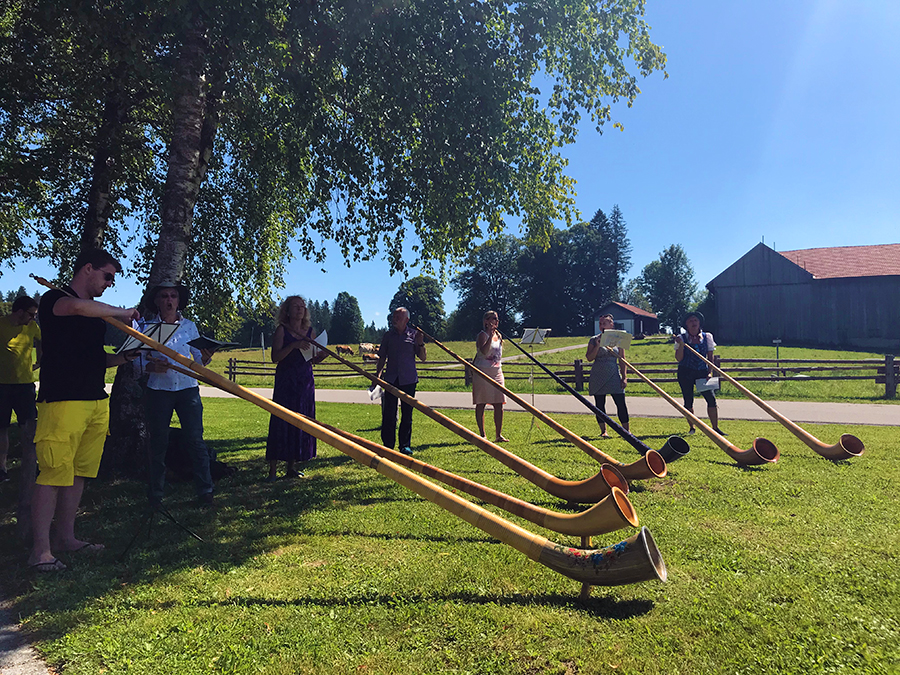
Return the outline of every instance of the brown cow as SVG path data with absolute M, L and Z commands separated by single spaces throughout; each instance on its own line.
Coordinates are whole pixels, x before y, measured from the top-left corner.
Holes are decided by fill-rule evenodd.
M 337 345 L 336 348 L 337 353 L 340 354 L 354 355 L 355 353 L 352 347 L 344 345 Z
M 372 343 L 359 343 L 359 354 L 373 354 L 377 351 L 377 347 Z
M 374 354 L 362 353 L 362 359 L 364 363 L 377 363 L 378 359 L 378 356 Z

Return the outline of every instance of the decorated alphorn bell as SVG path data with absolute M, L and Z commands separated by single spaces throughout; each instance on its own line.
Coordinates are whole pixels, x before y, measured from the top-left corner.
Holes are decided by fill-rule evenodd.
M 511 343 L 559 384 L 574 396 L 592 412 L 599 417 L 627 442 L 644 455 L 654 451 L 642 441 L 625 429 L 602 410 L 598 408 L 585 397 L 554 373 L 520 345 L 501 332 L 504 339 Z M 672 435 L 658 452 L 667 464 L 687 455 L 690 449 L 689 445 L 682 437 Z M 480 373 L 491 382 L 495 382 L 485 374 Z M 516 402 L 523 406 L 521 399 L 515 398 Z M 470 365 L 473 370 L 480 372 L 475 367 Z M 600 451 L 590 446 L 596 453 Z M 448 352 L 447 348 L 440 345 Z
M 629 489 L 628 483 L 612 464 L 602 464 L 600 474 L 610 487 L 610 494 L 583 512 L 575 514 L 560 514 L 513 497 L 393 450 L 367 439 L 322 422 L 317 422 L 320 426 L 379 455 L 483 501 L 552 531 L 563 534 L 586 537 L 603 534 L 626 527 L 637 527 L 639 522 L 634 509 L 626 495 Z M 215 386 L 194 372 L 166 362 L 168 368 Z M 304 419 L 311 419 L 298 413 Z
M 865 447 L 862 441 L 857 437 L 851 434 L 842 434 L 837 444 L 827 445 L 776 410 L 741 384 L 715 364 L 707 359 L 691 346 L 686 344 L 684 345 L 689 348 L 719 375 L 727 380 L 763 410 L 786 428 L 796 437 L 821 456 L 832 461 L 846 460 L 862 455 Z
M 600 474 L 581 481 L 566 481 L 551 475 L 426 405 L 371 373 L 312 340 L 310 342 L 383 389 L 458 435 L 551 495 L 572 502 L 587 504 L 597 502 L 609 493 L 608 486 Z M 649 460 L 645 458 L 631 465 L 621 465 L 615 462 L 610 462 L 628 479 L 628 474 L 623 469 L 630 468 L 640 477 L 663 477 L 666 472 L 664 460 L 655 453 Z
M 649 469 L 655 476 L 662 467 L 655 454 L 665 457 L 663 453 L 669 449 L 669 441 L 658 453 L 615 423 L 622 434 L 626 434 L 630 443 L 640 451 L 644 457 L 644 462 L 640 461 L 627 465 L 612 458 L 511 391 L 421 329 L 416 327 L 427 338 L 433 342 L 453 358 L 472 370 L 478 376 L 484 379 L 487 383 L 501 391 L 512 400 L 597 461 L 614 464 L 627 479 L 645 478 Z M 672 437 L 673 445 L 684 451 L 678 456 L 682 456 L 689 449 L 686 442 L 679 437 Z M 590 405 L 593 410 L 605 417 L 605 413 Z
M 665 582 L 667 574 L 663 560 L 647 528 L 643 527 L 639 533 L 617 544 L 601 549 L 587 550 L 563 546 L 526 530 L 428 481 L 358 445 L 331 432 L 320 425 L 236 384 L 113 318 L 103 318 L 106 322 L 172 359 L 215 386 L 252 403 L 328 444 L 357 461 L 434 503 L 486 533 L 521 552 L 531 559 L 567 577 L 584 584 L 606 586 L 626 584 L 657 579 Z M 44 279 L 34 276 L 37 281 L 52 289 L 57 288 Z
M 621 359 L 625 365 L 696 426 L 706 435 L 722 450 L 740 465 L 757 465 L 773 463 L 777 461 L 780 455 L 778 448 L 770 441 L 761 437 L 754 439 L 751 449 L 742 450 L 731 443 L 706 424 L 695 415 L 680 404 L 671 396 L 627 361 L 625 359 Z

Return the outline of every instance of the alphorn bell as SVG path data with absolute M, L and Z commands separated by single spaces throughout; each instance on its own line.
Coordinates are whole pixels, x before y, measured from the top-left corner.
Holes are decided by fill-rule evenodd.
M 582 403 L 596 415 L 601 417 L 611 428 L 643 455 L 652 450 L 642 441 L 625 429 L 603 411 L 598 408 L 586 398 L 534 357 L 520 345 L 507 336 L 501 333 L 503 337 L 515 346 L 527 357 Z M 674 461 L 686 455 L 690 449 L 688 444 L 682 437 L 672 435 L 658 452 L 664 459 L 666 463 Z M 466 364 L 491 382 L 495 382 L 485 374 L 463 360 Z M 514 399 L 518 403 L 522 405 L 521 399 Z M 440 345 L 448 352 L 447 348 Z
M 636 535 L 607 548 L 590 550 L 566 547 L 534 534 L 430 482 L 358 445 L 339 436 L 283 407 L 236 384 L 113 318 L 103 318 L 106 322 L 172 359 L 222 389 L 252 403 L 341 451 L 359 463 L 369 467 L 519 551 L 531 559 L 582 584 L 599 585 L 617 585 L 657 579 L 666 581 L 665 565 L 646 527 Z M 43 278 L 32 275 L 39 283 L 55 290 L 59 290 Z
M 754 439 L 751 449 L 742 450 L 732 444 L 688 410 L 681 405 L 677 401 L 624 359 L 622 359 L 626 366 L 630 369 L 703 432 L 721 449 L 740 465 L 758 465 L 776 462 L 780 455 L 778 448 L 770 441 L 761 437 Z
M 857 437 L 851 434 L 842 434 L 837 444 L 827 445 L 776 410 L 746 388 L 720 368 L 700 354 L 685 342 L 685 346 L 689 348 L 719 375 L 723 377 L 767 413 L 786 428 L 796 437 L 824 458 L 834 461 L 845 460 L 862 455 L 865 447 L 862 441 Z
M 309 341 L 345 365 L 401 400 L 456 434 L 550 494 L 565 500 L 578 503 L 595 503 L 608 494 L 605 482 L 599 474 L 583 481 L 564 481 L 547 473 L 428 406 L 318 343 Z M 626 465 L 611 461 L 626 479 L 657 477 L 663 477 L 666 473 L 665 461 L 654 451 L 636 462 Z
M 627 434 L 634 442 L 632 443 L 646 459 L 647 466 L 640 462 L 627 466 L 604 453 L 564 426 L 554 420 L 509 390 L 482 371 L 471 364 L 420 328 L 415 326 L 423 335 L 437 345 L 452 357 L 484 379 L 492 386 L 501 391 L 523 408 L 556 431 L 595 460 L 614 464 L 628 479 L 643 478 L 648 466 L 652 467 L 656 458 L 652 456 L 655 451 L 620 427 L 622 433 Z M 687 452 L 687 442 L 676 436 L 673 445 L 684 451 L 681 456 Z M 663 450 L 669 451 L 669 443 L 658 453 L 664 457 Z
M 366 439 L 320 422 L 321 426 L 379 455 L 428 477 L 433 478 L 474 497 L 557 533 L 575 536 L 590 536 L 603 534 L 627 527 L 637 527 L 639 523 L 634 507 L 627 498 L 628 483 L 611 464 L 604 464 L 601 468 L 601 474 L 609 486 L 610 494 L 583 512 L 575 514 L 560 514 L 515 498 L 413 458 Z

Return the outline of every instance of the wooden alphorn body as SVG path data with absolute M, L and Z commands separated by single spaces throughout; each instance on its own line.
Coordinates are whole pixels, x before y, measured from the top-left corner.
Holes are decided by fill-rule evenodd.
M 644 460 L 625 464 L 611 457 L 594 446 L 575 433 L 509 390 L 490 376 L 480 370 L 417 326 L 416 329 L 455 359 L 485 380 L 493 387 L 499 390 L 575 446 L 597 461 L 612 464 L 629 480 L 638 480 L 642 478 L 665 477 L 665 459 L 661 464 L 655 454 L 662 456 L 662 450 L 658 453 L 620 427 L 623 433 L 627 434 L 639 445 L 635 445 L 644 457 Z M 678 438 L 682 445 L 687 446 L 683 439 Z
M 780 455 L 778 448 L 770 441 L 759 436 L 755 439 L 751 448 L 747 450 L 742 450 L 731 443 L 706 424 L 638 370 L 624 359 L 622 359 L 626 366 L 658 393 L 705 434 L 722 450 L 740 465 L 757 465 L 773 463 L 777 461 Z
M 222 389 L 252 403 L 323 441 L 365 466 L 369 467 L 519 551 L 531 559 L 557 572 L 584 584 L 597 585 L 617 585 L 655 579 L 665 581 L 668 576 L 660 554 L 646 526 L 637 534 L 617 544 L 603 549 L 589 550 L 566 547 L 534 534 L 430 482 L 358 445 L 291 411 L 228 380 L 115 319 L 104 318 L 107 323 L 134 337 Z M 51 288 L 55 287 L 39 277 L 35 277 L 40 283 Z
M 763 410 L 786 428 L 796 437 L 821 456 L 832 461 L 846 460 L 862 455 L 865 447 L 862 441 L 857 437 L 851 434 L 842 434 L 837 444 L 827 445 L 776 410 L 741 384 L 735 379 L 695 350 L 689 345 L 685 344 L 685 347 L 690 349 L 720 376 L 728 381 Z
M 534 505 L 403 454 L 364 438 L 325 423 L 316 421 L 319 425 L 379 455 L 483 501 L 552 531 L 573 536 L 588 537 L 606 533 L 625 527 L 637 527 L 639 522 L 633 507 L 626 495 L 629 489 L 628 483 L 612 464 L 602 464 L 600 474 L 608 485 L 610 494 L 583 512 L 575 514 L 561 514 Z M 168 363 L 169 368 L 215 387 L 215 384 L 204 379 L 199 374 Z M 308 420 L 315 421 L 299 413 L 295 413 Z
M 520 350 L 525 356 L 539 367 L 559 384 L 575 397 L 596 415 L 600 416 L 604 421 L 608 425 L 627 442 L 644 455 L 654 451 L 642 441 L 625 429 L 602 410 L 598 408 L 586 398 L 548 368 L 520 345 L 507 336 L 501 333 L 504 338 Z M 688 444 L 683 438 L 672 435 L 658 452 L 666 462 L 674 461 L 686 455 L 690 449 Z M 474 366 L 468 365 L 474 370 L 480 373 Z M 594 452 L 601 452 L 595 448 Z M 483 372 L 482 376 L 487 377 Z M 493 378 L 488 378 L 491 382 Z
M 473 371 L 478 376 L 484 379 L 492 386 L 499 390 L 527 411 L 561 435 L 598 462 L 612 463 L 629 480 L 652 477 L 662 477 L 665 473 L 659 474 L 660 464 L 655 456 L 656 452 L 617 424 L 613 423 L 614 427 L 637 449 L 641 452 L 645 460 L 626 465 L 616 460 L 600 450 L 517 395 L 506 388 L 491 377 L 458 355 L 420 328 L 416 327 L 426 337 L 433 342 L 453 358 Z M 674 437 L 676 446 L 685 453 L 687 444 L 682 438 Z M 587 403 L 595 412 L 606 417 L 604 412 Z M 662 449 L 658 454 L 665 456 Z
M 608 494 L 605 482 L 600 474 L 581 481 L 566 481 L 551 475 L 426 405 L 351 362 L 311 340 L 313 344 L 401 400 L 466 440 L 551 495 L 568 501 L 580 503 L 596 503 Z M 616 462 L 610 462 L 628 479 L 632 478 L 661 477 L 666 473 L 665 462 L 656 452 L 630 465 L 621 465 Z M 638 476 L 629 476 L 630 472 Z

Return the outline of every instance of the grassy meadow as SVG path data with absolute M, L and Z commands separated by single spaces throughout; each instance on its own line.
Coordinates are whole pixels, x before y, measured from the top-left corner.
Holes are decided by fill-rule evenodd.
M 900 517 L 897 510 L 898 438 L 893 428 L 809 426 L 810 432 L 831 443 L 842 433 L 856 433 L 867 445 L 863 457 L 833 464 L 817 456 L 776 424 L 729 421 L 730 441 L 745 449 L 758 434 L 778 444 L 783 456 L 774 466 L 740 468 L 701 435 L 690 437 L 691 452 L 662 479 L 635 483 L 629 496 L 642 523 L 651 529 L 668 568 L 668 581 L 594 589 L 587 602 L 579 602 L 579 584 L 557 574 L 320 442 L 319 457 L 306 467 L 306 479 L 263 483 L 267 414 L 242 400 L 205 400 L 206 440 L 239 472 L 219 483 L 215 510 L 196 509 L 190 484 L 175 485 L 166 501 L 173 514 L 205 539 L 196 543 L 167 521 L 155 523 L 149 539 L 142 535 L 124 562 L 117 558 L 141 522 L 144 488 L 135 482 L 93 482 L 86 490 L 79 532 L 109 548 L 97 557 L 68 555 L 69 570 L 59 576 L 30 574 L 22 547 L 2 546 L 3 588 L 25 630 L 49 663 L 65 675 L 107 673 L 291 673 L 460 673 L 509 675 L 619 673 L 900 673 Z M 413 428 L 416 457 L 536 504 L 563 512 L 571 509 L 416 412 Z M 522 413 L 505 418 L 510 450 L 562 479 L 584 479 L 597 472 L 597 464 Z M 319 419 L 377 441 L 380 412 L 377 406 L 318 404 Z M 635 460 L 638 454 L 621 439 L 600 440 L 595 422 L 588 414 L 557 418 L 622 462 Z M 634 419 L 632 430 L 654 448 L 683 426 L 674 420 Z M 0 487 L 0 538 L 14 542 L 14 491 L 8 482 Z M 512 521 L 563 545 L 579 543 L 509 516 Z M 593 539 L 596 546 L 610 545 L 634 533 L 626 529 Z M 471 410 L 446 413 L 474 429 Z
M 871 375 L 871 380 L 826 380 L 810 381 L 805 378 L 797 378 L 787 381 L 745 381 L 745 386 L 765 400 L 836 401 L 868 403 L 873 402 L 900 403 L 900 399 L 885 401 L 885 386 L 874 382 L 874 369 L 861 373 L 829 370 L 816 373 L 823 375 Z M 466 391 L 461 366 L 437 346 L 429 343 L 427 370 L 420 369 L 420 391 Z M 534 369 L 533 385 L 535 393 L 564 393 L 564 389 L 523 356 L 516 360 L 503 363 L 507 386 L 516 393 L 530 393 L 532 389 L 531 373 Z M 673 364 L 668 374 L 647 373 L 652 380 L 675 379 L 674 350 L 672 343 L 662 337 L 634 341 L 625 358 L 635 364 Z M 575 359 L 583 359 L 588 337 L 548 338 L 545 345 L 535 347 L 536 359 L 554 369 L 564 364 L 571 366 Z M 366 388 L 369 383 L 360 376 L 353 376 L 349 368 L 330 359 L 315 367 L 317 386 L 321 388 Z M 884 355 L 876 353 L 792 347 L 780 348 L 780 359 L 828 359 L 855 360 L 875 358 L 883 360 Z M 268 352 L 256 349 L 225 351 L 214 358 L 210 367 L 224 376 L 229 358 L 254 361 L 271 367 Z M 775 350 L 770 346 L 726 346 L 717 346 L 717 352 L 723 359 L 774 358 Z M 274 376 L 239 375 L 236 382 L 247 387 L 272 387 Z M 629 376 L 628 395 L 657 396 L 650 387 L 633 374 Z M 445 346 L 465 359 L 474 357 L 474 342 L 446 342 Z M 743 398 L 742 394 L 729 383 L 723 381 L 720 395 L 724 398 Z M 658 382 L 664 390 L 680 399 L 680 391 L 676 382 Z M 521 354 L 516 347 L 508 343 L 504 347 L 504 357 Z M 585 392 L 591 363 L 584 362 Z M 363 365 L 359 354 L 349 358 L 352 362 Z M 729 368 L 749 364 L 726 364 L 726 372 Z M 441 368 L 440 372 L 430 371 L 431 366 Z M 654 366 L 637 366 L 643 370 Z M 743 376 L 735 371 L 738 380 Z

